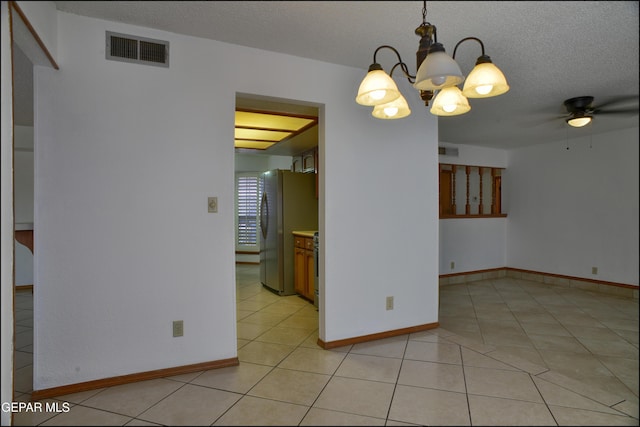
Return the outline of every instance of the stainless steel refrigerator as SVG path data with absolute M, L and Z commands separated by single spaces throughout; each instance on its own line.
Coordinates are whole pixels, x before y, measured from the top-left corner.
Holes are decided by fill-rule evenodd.
M 318 201 L 315 195 L 315 174 L 299 173 L 277 169 L 263 173 L 263 192 L 260 209 L 260 277 L 262 285 L 281 295 L 295 295 L 294 284 L 294 244 L 293 231 L 314 231 L 318 229 Z

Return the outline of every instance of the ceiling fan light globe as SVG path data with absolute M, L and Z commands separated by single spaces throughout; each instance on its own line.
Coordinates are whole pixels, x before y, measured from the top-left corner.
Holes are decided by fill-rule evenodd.
M 578 117 L 573 117 L 566 120 L 567 124 L 568 124 L 573 127 L 581 127 L 585 126 L 590 123 L 591 123 L 593 117 L 589 116 L 580 116 Z
M 392 78 L 383 70 L 372 70 L 374 71 L 369 71 L 361 83 L 356 98 L 356 102 L 361 105 L 369 106 L 373 106 L 387 103 L 396 99 L 401 96 L 401 94 Z

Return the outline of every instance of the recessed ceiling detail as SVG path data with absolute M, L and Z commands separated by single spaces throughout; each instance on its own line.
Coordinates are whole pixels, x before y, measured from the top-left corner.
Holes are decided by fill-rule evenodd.
M 235 147 L 239 148 L 261 150 L 265 150 L 275 144 L 291 138 L 303 132 L 313 126 L 317 124 L 317 117 L 284 113 L 255 110 L 242 109 L 238 108 L 235 113 Z

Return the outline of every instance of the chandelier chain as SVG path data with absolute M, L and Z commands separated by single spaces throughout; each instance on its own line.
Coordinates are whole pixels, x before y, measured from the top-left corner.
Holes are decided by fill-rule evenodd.
M 426 0 L 424 0 L 423 5 L 422 11 L 423 25 L 425 25 L 427 24 L 426 19 L 427 11 L 426 4 Z

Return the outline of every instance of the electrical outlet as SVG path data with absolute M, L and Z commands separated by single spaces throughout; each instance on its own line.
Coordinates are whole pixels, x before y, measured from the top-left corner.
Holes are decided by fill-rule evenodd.
M 208 197 L 208 212 L 211 213 L 217 213 L 218 209 L 217 201 L 217 197 Z
M 387 296 L 386 299 L 386 310 L 393 310 L 394 306 L 394 297 L 392 296 Z
M 452 261 L 450 263 L 450 269 L 452 269 L 452 271 L 455 267 L 455 263 L 456 262 Z
M 598 268 L 596 267 L 592 267 L 592 274 L 597 275 L 598 273 Z
M 173 337 L 179 337 L 183 336 L 183 320 L 175 320 L 177 321 L 173 321 Z

